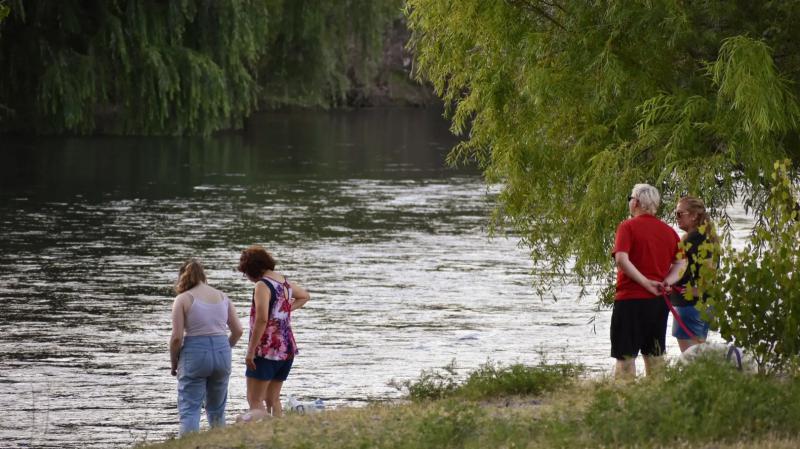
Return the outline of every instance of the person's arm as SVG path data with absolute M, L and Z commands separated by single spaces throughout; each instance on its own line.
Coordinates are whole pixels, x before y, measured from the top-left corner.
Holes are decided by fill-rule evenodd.
M 256 349 L 266 329 L 268 322 L 270 298 L 271 294 L 268 287 L 259 281 L 256 285 L 254 294 L 255 310 L 255 322 L 252 328 L 245 361 L 247 366 L 251 369 L 256 369 L 254 361 Z
M 657 297 L 660 293 L 660 288 L 662 283 L 658 281 L 648 279 L 640 272 L 630 260 L 628 252 L 620 252 L 615 253 L 614 255 L 617 267 L 623 271 L 625 275 L 646 289 L 650 293 Z
M 184 305 L 185 299 L 185 295 L 178 295 L 173 302 L 172 313 L 172 331 L 169 345 L 170 349 L 171 375 L 176 376 L 180 351 L 182 347 L 183 341 L 185 321 Z
M 682 258 L 680 259 L 676 259 L 671 266 L 669 271 L 663 282 L 665 289 L 670 293 L 672 285 L 676 283 L 680 279 L 683 274 L 687 264 L 686 258 Z
M 292 289 L 292 293 L 291 310 L 293 311 L 302 308 L 311 298 L 310 293 L 304 288 L 298 284 L 292 283 L 294 282 L 289 282 Z
M 234 347 L 241 337 L 243 333 L 243 329 L 232 301 L 229 300 L 228 315 L 228 319 L 227 323 L 231 333 L 229 337 L 229 343 L 231 347 Z

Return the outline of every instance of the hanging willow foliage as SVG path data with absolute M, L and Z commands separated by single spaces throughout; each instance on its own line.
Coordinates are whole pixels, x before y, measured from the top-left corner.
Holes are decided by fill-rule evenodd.
M 280 19 L 270 29 L 270 49 L 261 62 L 259 72 L 263 87 L 262 102 L 269 107 L 288 105 L 329 107 L 342 105 L 348 101 L 347 94 L 360 85 L 371 83 L 381 61 L 384 33 L 393 21 L 402 18 L 402 0 L 283 0 L 275 10 Z
M 179 0 L 164 2 L 140 0 L 61 0 L 54 2 L 11 2 L 11 16 L 3 22 L 0 37 L 0 103 L 8 107 L 3 128 L 49 133 L 87 133 L 97 130 L 130 134 L 206 134 L 214 130 L 241 126 L 243 119 L 255 108 L 258 88 L 255 77 L 255 65 L 267 39 L 268 2 L 256 0 L 226 1 Z M 104 128 L 106 120 L 113 128 Z
M 662 212 L 671 210 L 680 194 L 700 196 L 718 213 L 739 195 L 748 207 L 763 210 L 769 182 L 764 179 L 776 159 L 800 160 L 798 141 L 798 91 L 800 76 L 800 2 L 703 1 L 693 2 L 671 1 L 457 0 L 409 0 L 406 9 L 420 77 L 432 82 L 438 94 L 452 107 L 453 129 L 458 132 L 469 130 L 468 139 L 451 153 L 452 160 L 473 159 L 481 163 L 488 181 L 504 183 L 496 215 L 498 224 L 507 225 L 520 234 L 531 250 L 532 260 L 555 275 L 576 273 L 583 282 L 612 272 L 610 252 L 616 225 L 628 214 L 626 198 L 635 182 L 656 184 L 664 196 Z
M 10 2 L 11 15 L 0 25 L 0 128 L 43 133 L 89 133 L 97 131 L 130 134 L 207 134 L 215 130 L 239 127 L 260 101 L 270 107 L 286 105 L 336 106 L 343 103 L 355 84 L 371 82 L 380 58 L 384 31 L 394 18 L 402 17 L 401 0 L 179 0 L 160 2 L 141 0 L 70 0 L 25 2 L 20 0 Z M 263 90 L 256 78 L 261 74 Z

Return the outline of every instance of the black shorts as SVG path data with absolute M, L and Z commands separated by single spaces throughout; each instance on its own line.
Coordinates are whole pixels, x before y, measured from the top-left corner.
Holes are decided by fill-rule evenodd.
M 610 332 L 611 340 L 611 356 L 617 359 L 623 359 L 636 357 L 640 351 L 642 355 L 651 356 L 661 356 L 665 351 L 667 321 L 669 310 L 663 298 L 658 297 L 647 299 L 631 299 L 615 301 L 612 312 Z
M 293 364 L 293 358 L 286 360 L 273 360 L 260 357 L 255 357 L 254 362 L 256 366 L 256 370 L 252 370 L 248 367 L 246 370 L 245 375 L 247 377 L 265 381 L 286 381 Z

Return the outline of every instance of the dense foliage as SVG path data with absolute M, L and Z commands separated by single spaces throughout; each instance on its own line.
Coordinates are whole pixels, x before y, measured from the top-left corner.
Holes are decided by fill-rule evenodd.
M 701 1 L 695 2 L 660 1 L 463 0 L 408 0 L 407 12 L 419 76 L 430 81 L 451 109 L 454 131 L 468 133 L 468 139 L 452 152 L 452 160 L 475 159 L 483 167 L 488 182 L 503 182 L 496 222 L 518 231 L 531 250 L 532 260 L 555 275 L 574 273 L 583 281 L 612 272 L 610 252 L 616 226 L 627 214 L 627 197 L 633 184 L 646 181 L 661 189 L 665 211 L 671 211 L 679 195 L 690 194 L 703 198 L 717 214 L 739 196 L 746 206 L 762 214 L 771 182 L 766 176 L 776 159 L 800 160 L 798 141 L 800 58 L 800 2 Z
M 241 127 L 244 119 L 262 103 L 271 106 L 290 104 L 325 106 L 340 104 L 353 83 L 370 81 L 380 56 L 386 26 L 401 15 L 400 0 L 349 0 L 344 2 L 300 0 L 180 0 L 161 2 L 138 0 L 29 2 L 13 1 L 0 3 L 0 16 L 10 9 L 11 13 L 0 25 L 0 129 L 46 133 L 207 134 L 215 130 Z
M 267 13 L 266 3 L 258 0 L 206 2 L 197 0 L 154 2 L 140 0 L 92 1 L 65 0 L 56 2 L 15 2 L 10 16 L 3 24 L 0 51 L 0 101 L 13 112 L 12 127 L 30 127 L 41 132 L 91 132 L 103 118 L 115 117 L 121 133 L 165 134 L 196 133 L 238 125 L 255 106 L 257 88 L 252 72 L 266 37 Z
M 797 194 L 788 174 L 788 161 L 776 162 L 772 176 L 773 184 L 762 222 L 758 223 L 750 243 L 740 251 L 727 247 L 724 263 L 717 275 L 717 282 L 709 285 L 712 295 L 709 305 L 723 337 L 750 350 L 762 371 L 782 370 L 796 362 L 800 356 L 800 219 Z
M 259 71 L 264 89 L 261 99 L 266 106 L 287 105 L 314 106 L 320 107 L 339 106 L 348 102 L 348 95 L 358 91 L 357 87 L 370 85 L 378 69 L 386 31 L 393 21 L 401 17 L 402 0 L 282 0 L 273 10 L 277 19 L 270 28 L 269 50 L 259 64 Z

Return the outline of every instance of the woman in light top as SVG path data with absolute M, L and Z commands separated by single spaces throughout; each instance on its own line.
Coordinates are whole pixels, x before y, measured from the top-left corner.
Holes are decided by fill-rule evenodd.
M 262 246 L 252 246 L 242 251 L 238 268 L 250 281 L 255 283 L 250 316 L 250 335 L 246 360 L 247 397 L 250 408 L 249 416 L 271 415 L 276 418 L 282 415 L 280 396 L 282 385 L 287 378 L 292 366 L 294 357 L 298 352 L 291 326 L 291 312 L 306 305 L 311 296 L 301 285 L 290 281 L 281 273 L 274 271 L 276 263 L 273 257 Z
M 241 337 L 243 330 L 231 301 L 225 294 L 207 284 L 203 268 L 199 261 L 190 258 L 181 266 L 175 288 L 176 295 L 172 310 L 172 333 L 170 341 L 171 373 L 178 378 L 178 408 L 180 420 L 180 435 L 199 430 L 201 406 L 204 402 L 210 427 L 224 427 L 229 378 L 231 371 L 231 349 Z

